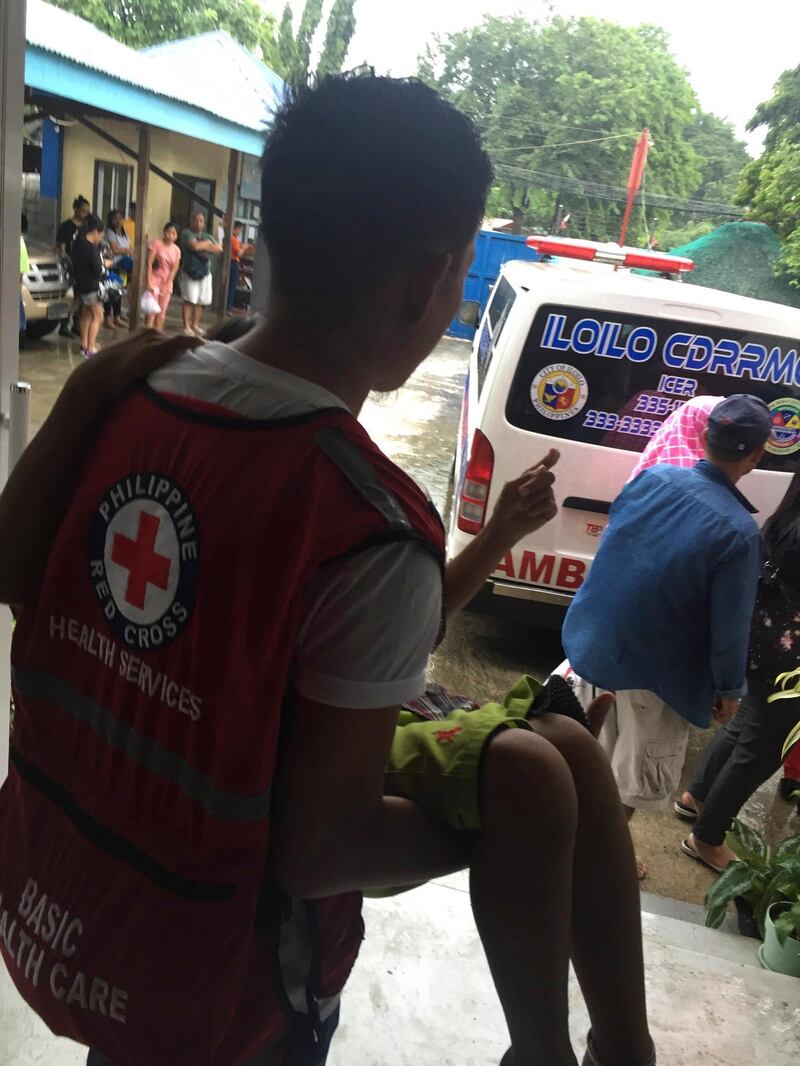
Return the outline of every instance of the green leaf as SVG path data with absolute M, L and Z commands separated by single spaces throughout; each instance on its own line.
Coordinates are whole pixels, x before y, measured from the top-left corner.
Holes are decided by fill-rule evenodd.
M 774 856 L 777 861 L 789 856 L 796 856 L 800 857 L 800 834 L 787 838 L 783 840 L 776 846 Z
M 782 760 L 785 760 L 789 753 L 796 744 L 800 743 L 800 721 L 798 721 L 790 732 L 785 741 L 781 756 Z
M 774 922 L 774 926 L 779 943 L 783 945 L 789 937 L 800 940 L 800 901 L 793 905 L 790 909 L 782 912 Z
M 341 71 L 345 61 L 350 43 L 355 30 L 354 0 L 335 0 L 329 14 L 325 38 L 318 66 L 319 74 L 337 73 Z
M 56 6 L 83 17 L 104 32 L 135 49 L 185 37 L 219 28 L 227 31 L 246 48 L 270 61 L 275 51 L 275 19 L 255 0 L 205 0 L 201 4 L 163 0 L 54 0 Z
M 766 842 L 762 834 L 737 818 L 734 822 L 733 828 L 727 837 L 728 844 L 740 859 L 748 861 L 765 861 L 768 855 L 768 850 Z
M 772 878 L 764 888 L 754 908 L 755 917 L 760 930 L 763 936 L 767 911 L 773 903 L 786 901 L 790 902 L 797 898 L 798 893 L 796 880 L 792 871 L 779 867 Z
M 489 205 L 490 213 L 509 218 L 529 229 L 550 226 L 556 202 L 571 214 L 568 234 L 601 240 L 618 239 L 622 205 L 592 194 L 584 180 L 625 188 L 635 139 L 645 125 L 650 128 L 653 144 L 647 164 L 647 192 L 709 200 L 729 197 L 748 154 L 728 123 L 703 113 L 688 77 L 672 55 L 667 35 L 650 27 L 626 27 L 598 18 L 569 18 L 546 16 L 538 22 L 517 14 L 509 17 L 486 16 L 479 25 L 437 38 L 426 50 L 419 64 L 419 74 L 478 122 L 495 163 L 497 175 Z M 630 243 L 646 239 L 649 227 L 663 247 L 663 234 L 677 229 L 670 210 L 657 210 L 657 224 L 653 211 L 638 205 L 631 224 Z
M 706 925 L 716 929 L 722 924 L 728 904 L 733 901 L 736 897 L 745 895 L 752 888 L 754 873 L 750 866 L 743 862 L 739 861 L 730 864 L 712 885 L 705 898 L 706 918 Z

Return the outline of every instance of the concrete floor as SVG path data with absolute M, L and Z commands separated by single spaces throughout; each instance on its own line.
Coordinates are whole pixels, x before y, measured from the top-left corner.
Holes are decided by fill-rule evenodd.
M 457 431 L 460 401 L 469 350 L 464 342 L 444 339 L 401 391 L 366 403 L 361 420 L 385 451 L 425 484 L 440 507 L 445 505 Z M 522 671 L 543 677 L 564 658 L 557 633 L 534 629 L 503 620 L 464 613 L 451 624 L 448 636 L 432 661 L 432 677 L 454 690 L 490 700 L 506 690 Z M 679 842 L 688 829 L 673 813 L 638 813 L 631 824 L 638 853 L 650 871 L 645 886 L 650 893 L 693 903 L 701 903 L 714 875 L 679 852 Z M 20 377 L 32 385 L 31 421 L 34 432 L 49 412 L 68 375 L 78 361 L 78 343 L 53 335 L 28 347 L 21 355 Z M 761 788 L 744 809 L 744 818 L 765 831 L 773 842 L 800 831 L 800 821 L 793 806 L 778 799 L 774 780 Z M 684 779 L 685 785 L 710 734 L 692 729 Z M 114 335 L 103 329 L 100 343 L 110 343 Z M 179 327 L 176 313 L 169 322 L 174 330 Z
M 472 919 L 465 876 L 461 873 L 396 898 L 365 902 L 367 936 L 357 965 L 343 998 L 341 1025 L 332 1045 L 328 1066 L 496 1066 L 508 1045 L 507 1032 Z M 755 942 L 661 914 L 643 914 L 650 1026 L 663 1066 L 796 1066 L 800 1015 L 800 985 L 796 979 L 765 972 L 758 967 Z M 86 1050 L 71 1042 L 53 1037 L 20 998 L 0 965 L 0 1063 L 4 1066 L 83 1066 Z M 570 1031 L 576 1052 L 582 1051 L 588 1026 L 586 1009 L 574 978 L 570 982 Z
M 495 1066 L 507 1046 L 505 1024 L 492 987 L 472 919 L 465 875 L 456 875 L 393 899 L 366 902 L 367 938 L 343 1003 L 342 1024 L 332 1047 L 328 1066 Z M 671 814 L 637 816 L 632 825 L 638 851 L 651 870 L 642 901 L 651 1024 L 662 1066 L 796 1066 L 800 1024 L 800 985 L 796 982 L 758 969 L 753 940 L 701 928 L 702 910 L 672 900 L 699 904 L 713 876 L 678 853 L 678 843 L 686 828 Z M 446 341 L 405 390 L 365 409 L 364 421 L 388 451 L 429 485 L 440 504 L 445 494 L 457 422 L 459 397 L 467 349 Z M 489 698 L 503 691 L 522 671 L 545 675 L 563 657 L 557 634 L 464 613 L 454 624 L 432 663 L 432 676 L 452 688 Z M 0 1066 L 83 1066 L 86 1049 L 54 1037 L 25 1006 L 0 965 Z M 77 359 L 77 343 L 51 338 L 31 347 L 21 357 L 21 377 L 32 384 L 32 429 L 40 426 Z M 746 808 L 747 819 L 765 828 L 773 841 L 800 829 L 792 807 L 775 798 L 774 783 L 763 787 Z M 585 1007 L 574 979 L 570 988 L 571 1030 L 575 1049 L 580 1052 L 588 1025 Z M 687 766 L 692 766 L 707 737 L 693 730 Z

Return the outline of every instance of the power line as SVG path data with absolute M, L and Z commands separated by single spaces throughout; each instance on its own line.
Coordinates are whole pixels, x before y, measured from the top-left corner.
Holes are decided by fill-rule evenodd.
M 530 120 L 530 125 L 537 127 L 543 131 L 562 130 L 570 130 L 592 134 L 603 135 L 608 135 L 608 130 L 602 130 L 567 124 L 540 122 L 534 120 Z M 458 104 L 459 109 L 469 116 L 480 129 L 488 129 L 490 124 L 485 114 L 470 109 L 462 104 Z M 641 132 L 637 130 L 636 133 Z
M 494 149 L 492 151 L 494 155 L 500 152 L 510 152 L 551 149 L 587 144 L 595 143 L 639 136 L 640 131 L 629 131 L 624 133 L 614 134 L 588 139 L 568 141 L 552 144 L 548 143 L 544 144 Z
M 519 180 L 528 184 L 564 192 L 573 192 L 588 198 L 625 203 L 628 195 L 627 188 L 533 169 L 497 162 L 494 167 L 498 175 Z M 676 210 L 691 214 L 737 218 L 742 217 L 742 209 L 734 205 L 707 201 L 690 200 L 649 192 L 647 196 L 647 205 L 652 209 Z M 642 194 L 637 192 L 634 203 L 642 204 Z

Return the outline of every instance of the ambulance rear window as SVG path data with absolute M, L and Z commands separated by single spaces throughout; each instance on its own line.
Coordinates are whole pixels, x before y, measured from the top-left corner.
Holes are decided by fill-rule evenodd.
M 499 337 L 506 322 L 511 308 L 516 298 L 516 292 L 506 279 L 501 277 L 493 291 L 482 330 L 477 353 L 477 374 L 478 396 L 481 394 Z
M 800 454 L 800 360 L 798 339 L 752 333 L 728 327 L 716 327 L 593 309 L 546 305 L 538 311 L 520 357 L 506 405 L 506 419 L 513 425 L 528 431 L 635 452 L 643 451 L 649 438 L 673 410 L 692 396 L 750 393 L 761 397 L 773 411 L 773 436 L 761 466 L 766 469 L 794 471 Z

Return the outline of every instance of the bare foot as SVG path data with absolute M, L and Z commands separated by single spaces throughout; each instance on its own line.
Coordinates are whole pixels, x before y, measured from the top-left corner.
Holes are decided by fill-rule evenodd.
M 615 699 L 614 693 L 608 692 L 601 694 L 591 701 L 587 707 L 586 712 L 589 723 L 590 730 L 595 739 L 599 736 L 608 713 Z
M 117 329 L 118 327 L 115 322 L 109 319 L 105 319 L 103 323 L 104 328 L 111 329 Z
M 702 860 L 714 868 L 723 869 L 732 862 L 737 861 L 737 854 L 724 844 L 718 846 L 710 845 L 696 838 L 694 834 L 690 834 L 687 841 L 696 851 Z
M 637 877 L 639 881 L 643 880 L 647 877 L 648 873 L 646 866 L 641 861 L 637 859 L 636 864 Z

